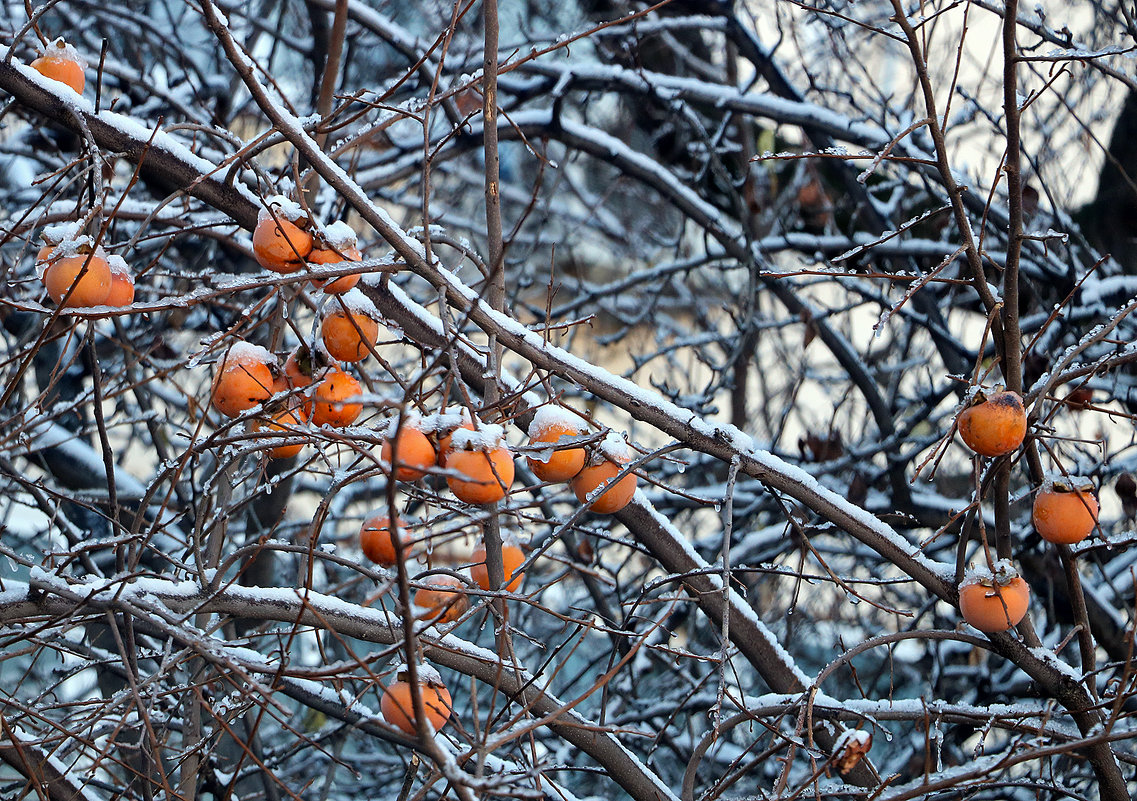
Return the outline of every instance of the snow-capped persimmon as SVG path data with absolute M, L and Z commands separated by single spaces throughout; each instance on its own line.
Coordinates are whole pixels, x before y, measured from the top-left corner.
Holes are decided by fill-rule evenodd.
M 571 486 L 579 501 L 586 504 L 591 499 L 591 511 L 601 514 L 612 514 L 621 510 L 630 502 L 635 493 L 638 481 L 635 473 L 630 472 L 622 478 L 615 480 L 617 476 L 632 459 L 632 454 L 625 441 L 611 431 L 594 452 L 589 463 L 571 480 Z
M 42 268 L 42 279 L 48 293 L 55 302 L 67 308 L 80 308 L 104 305 L 111 291 L 112 275 L 107 255 L 101 248 L 92 248 L 88 236 L 76 240 L 69 240 L 53 248 Z
M 588 430 L 586 423 L 570 411 L 554 406 L 543 406 L 536 413 L 528 429 L 530 444 L 557 443 L 561 438 L 577 436 Z M 586 451 L 582 448 L 578 447 L 551 451 L 545 459 L 535 455 L 527 457 L 528 464 L 533 471 L 542 481 L 551 482 L 569 481 L 583 469 L 586 459 Z
M 994 574 L 988 571 L 966 577 L 959 589 L 959 607 L 963 619 L 972 626 L 986 633 L 1006 631 L 1012 628 L 1022 620 L 1029 606 L 1030 596 L 1030 586 L 1007 563 L 1000 561 Z
M 525 560 L 524 554 L 520 547 L 514 544 L 502 543 L 502 551 L 503 573 L 506 581 L 504 589 L 510 592 L 516 592 L 520 587 L 525 574 L 519 569 Z M 470 569 L 471 577 L 478 586 L 484 590 L 491 590 L 488 569 L 486 562 L 486 549 L 484 543 L 478 543 L 471 554 L 472 565 Z
M 384 688 L 380 704 L 380 710 L 386 722 L 412 736 L 417 736 L 417 729 L 412 698 L 412 687 L 407 669 L 403 667 L 396 672 L 396 680 Z M 424 711 L 431 726 L 435 731 L 439 731 L 449 719 L 452 711 L 452 699 L 440 676 L 434 668 L 422 663 L 417 670 Z
M 365 520 L 360 531 L 360 547 L 365 556 L 373 563 L 388 567 L 396 564 L 398 560 L 395 541 L 396 535 L 406 557 L 409 550 L 411 541 L 407 524 L 402 518 L 396 517 L 393 529 L 389 517 L 379 512 Z
M 393 465 L 395 479 L 401 481 L 415 481 L 425 476 L 428 470 L 436 464 L 435 450 L 428 437 L 411 423 L 406 422 L 399 427 L 396 420 L 391 423 L 387 436 L 382 445 L 380 458 L 389 465 Z
M 312 249 L 313 243 L 312 235 L 302 226 L 307 225 L 307 216 L 299 204 L 281 195 L 270 197 L 265 207 L 260 211 L 252 239 L 254 254 L 261 267 L 280 273 L 291 273 L 299 270 Z
M 306 260 L 311 264 L 322 265 L 362 261 L 362 256 L 355 233 L 344 221 L 338 221 L 323 229 L 315 238 L 314 245 Z M 342 294 L 354 288 L 360 280 L 360 273 L 342 276 L 329 280 L 318 278 L 310 279 L 313 285 L 328 294 Z
M 119 308 L 129 306 L 134 302 L 135 294 L 135 284 L 133 276 L 125 260 L 117 255 L 109 255 L 107 259 L 111 273 L 111 282 L 109 294 L 103 305 Z
M 355 378 L 341 369 L 333 366 L 324 371 L 315 387 L 310 418 L 313 425 L 329 425 L 335 427 L 343 427 L 349 425 L 356 420 L 362 411 L 362 404 L 357 399 L 362 393 L 361 386 Z
M 265 348 L 243 341 L 233 344 L 215 367 L 211 393 L 212 404 L 223 414 L 232 417 L 269 399 L 273 393 L 274 376 L 270 366 L 276 358 Z
M 444 574 L 436 574 L 423 579 L 421 583 L 425 586 L 417 590 L 413 598 L 413 604 L 423 610 L 422 616 L 438 624 L 451 623 L 457 621 L 468 608 L 469 603 L 463 582 L 456 577 Z
M 438 463 L 440 467 L 446 467 L 446 460 L 451 450 L 451 443 L 454 432 L 460 429 L 474 432 L 475 428 L 467 408 L 455 406 L 447 409 L 435 416 L 435 422 L 438 445 Z
M 454 433 L 446 465 L 447 470 L 460 474 L 447 476 L 447 484 L 458 499 L 471 504 L 491 504 L 504 498 L 513 482 L 515 474 L 515 467 L 511 451 L 504 445 L 502 428 L 496 425 L 486 425 L 477 431 L 459 429 Z
M 995 391 L 988 395 L 981 391 L 976 392 L 971 404 L 960 413 L 957 419 L 958 430 L 965 444 L 973 451 L 983 456 L 994 457 L 1015 451 L 1022 443 L 1027 429 L 1027 414 L 1021 397 L 1015 391 Z
M 31 62 L 30 66 L 44 76 L 67 85 L 78 94 L 82 94 L 85 84 L 84 64 L 77 51 L 62 38 L 58 38 L 46 46 L 44 53 Z
M 1064 478 L 1045 483 L 1036 496 L 1033 506 L 1032 518 L 1035 529 L 1044 540 L 1057 544 L 1076 544 L 1090 535 L 1097 523 L 1099 506 L 1092 483 L 1078 478 Z
M 273 437 L 277 441 L 287 438 L 291 439 L 302 435 L 296 430 L 304 425 L 305 417 L 303 410 L 298 408 L 284 408 L 273 412 L 267 422 L 256 421 L 253 426 L 254 430 Z M 269 450 L 269 457 L 276 459 L 291 458 L 296 456 L 302 451 L 305 444 L 303 441 L 291 443 L 282 441 Z
M 355 362 L 365 359 L 373 349 L 378 338 L 378 322 L 363 314 L 345 309 L 335 309 L 325 313 L 321 323 L 321 334 L 324 345 L 330 355 L 340 361 Z

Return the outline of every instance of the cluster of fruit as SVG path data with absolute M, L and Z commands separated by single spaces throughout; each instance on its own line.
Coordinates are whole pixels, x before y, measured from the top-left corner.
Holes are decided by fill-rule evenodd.
M 258 217 L 258 221 L 252 236 L 254 255 L 260 265 L 269 270 L 282 274 L 293 274 L 306 267 L 330 265 L 362 261 L 362 256 L 355 233 L 345 221 L 338 221 L 326 226 L 314 224 L 300 204 L 283 195 L 275 195 L 268 198 Z M 331 295 L 341 295 L 353 289 L 361 279 L 358 271 L 329 279 L 315 277 L 310 280 L 313 285 Z M 362 359 L 365 354 L 351 360 Z
M 259 407 L 261 414 L 250 420 L 250 433 L 265 440 L 271 458 L 291 458 L 300 454 L 311 434 L 306 425 L 342 427 L 353 424 L 363 409 L 361 384 L 340 365 L 365 360 L 378 342 L 380 315 L 372 302 L 359 289 L 361 253 L 355 233 L 344 221 L 320 226 L 300 204 L 281 194 L 267 199 L 252 235 L 253 254 L 261 267 L 284 275 L 307 270 L 309 282 L 326 295 L 315 346 L 299 345 L 282 364 L 276 354 L 259 345 L 237 339 L 214 366 L 210 403 L 222 414 L 232 419 Z M 480 506 L 505 499 L 515 478 L 514 454 L 506 444 L 502 426 L 476 420 L 464 408 L 423 417 L 407 413 L 390 422 L 380 455 L 396 481 L 418 481 L 437 468 L 444 468 L 447 486 L 459 501 Z M 596 513 L 611 514 L 623 509 L 634 496 L 638 477 L 627 467 L 634 457 L 624 438 L 612 432 L 597 444 L 585 419 L 552 404 L 537 410 L 529 427 L 528 465 L 542 482 L 569 482 L 578 499 Z M 38 271 L 51 297 L 62 307 L 127 306 L 134 302 L 134 280 L 123 258 L 105 253 L 90 237 L 78 235 L 79 224 L 48 228 L 37 261 Z M 454 575 L 439 573 L 420 578 L 413 600 L 417 615 L 433 624 L 457 622 L 470 606 L 465 583 Z M 360 549 L 373 563 L 389 567 L 412 555 L 417 544 L 405 519 L 374 515 L 360 529 Z M 65 83 L 79 94 L 85 89 L 84 65 L 78 53 L 60 38 L 31 65 L 45 77 Z M 381 709 L 386 721 L 411 735 L 416 733 L 408 671 L 403 667 L 383 693 Z M 423 663 L 417 670 L 428 721 L 438 731 L 451 714 L 451 698 L 437 671 Z M 521 587 L 525 554 L 515 542 L 501 545 L 506 591 L 515 592 Z M 491 590 L 484 542 L 470 552 L 470 579 L 483 590 Z M 351 270 L 320 270 L 330 265 L 348 266 Z
M 55 303 L 62 308 L 112 307 L 120 308 L 132 305 L 135 295 L 134 280 L 128 265 L 122 257 L 108 253 L 88 236 L 79 234 L 76 223 L 46 228 L 41 237 L 45 242 L 36 255 L 37 274 Z
M 392 421 L 381 451 L 381 459 L 390 465 L 397 481 L 416 481 L 436 466 L 448 469 L 446 480 L 452 493 L 463 502 L 480 505 L 495 503 L 505 497 L 515 477 L 514 456 L 504 440 L 502 426 L 475 422 L 464 408 L 425 417 L 410 415 Z M 590 452 L 584 446 L 574 446 L 573 439 L 585 437 L 589 429 L 587 422 L 562 407 L 547 405 L 537 410 L 529 428 L 530 449 L 537 448 L 526 460 L 538 478 L 546 482 L 569 482 L 580 502 L 590 502 L 591 511 L 602 514 L 612 514 L 624 508 L 634 495 L 638 478 L 630 471 L 615 481 L 631 460 L 631 451 L 622 437 L 612 432 Z
M 495 503 L 505 497 L 515 477 L 513 454 L 505 444 L 501 425 L 478 423 L 477 428 L 464 408 L 423 417 L 410 414 L 391 420 L 379 455 L 397 481 L 418 481 L 436 467 L 445 468 L 447 484 L 454 496 L 465 503 L 481 505 Z M 571 481 L 575 494 L 595 512 L 609 515 L 625 507 L 634 494 L 637 480 L 633 472 L 614 480 L 631 460 L 630 451 L 623 438 L 611 432 L 589 455 L 585 448 L 575 446 L 573 440 L 584 437 L 589 424 L 564 408 L 549 405 L 537 410 L 530 428 L 530 446 L 548 446 L 548 452 L 534 451 L 526 459 L 536 475 L 547 482 Z M 377 514 L 363 523 L 360 535 L 361 549 L 370 560 L 385 567 L 395 564 L 397 552 L 408 552 L 414 543 L 404 535 L 410 527 L 397 517 L 393 527 L 387 515 Z M 507 590 L 516 591 L 521 584 L 524 554 L 516 544 L 506 543 L 501 547 Z M 490 590 L 483 544 L 473 549 L 471 575 L 477 586 Z M 434 609 L 433 596 L 424 595 L 423 608 Z M 437 577 L 452 589 L 451 577 Z
M 328 297 L 321 314 L 319 339 L 314 349 L 302 344 L 289 355 L 282 369 L 275 355 L 263 348 L 241 341 L 233 344 L 215 369 L 211 396 L 214 407 L 230 418 L 264 403 L 270 421 L 261 430 L 277 436 L 298 434 L 297 427 L 305 422 L 342 428 L 353 423 L 363 410 L 361 384 L 338 362 L 360 362 L 373 352 L 379 335 L 379 314 L 373 303 L 355 286 L 361 277 L 356 272 L 329 280 L 311 279 Z M 342 221 L 318 229 L 314 235 L 290 220 L 307 219 L 299 205 L 282 196 L 272 197 L 261 214 L 253 236 L 254 255 L 262 266 L 278 272 L 297 272 L 306 264 L 322 265 L 362 260 L 355 233 Z M 278 445 L 268 452 L 277 459 L 298 455 L 303 442 Z
M 1030 588 L 1009 562 L 1001 560 L 985 571 L 970 571 L 960 586 L 960 611 L 967 622 L 983 632 L 1006 631 L 1019 623 L 1026 614 L 1030 598 Z M 1048 542 L 1065 545 L 1075 544 L 1088 537 L 1097 524 L 1099 506 L 1093 484 L 1081 478 L 1065 476 L 1061 478 L 1046 480 L 1036 493 L 1032 513 L 1033 525 L 1040 537 Z M 975 453 L 988 457 L 996 457 L 1011 453 L 1022 445 L 1027 429 L 1027 415 L 1022 398 L 1013 391 L 1000 390 L 987 394 L 978 390 L 957 419 L 957 427 L 964 442 Z

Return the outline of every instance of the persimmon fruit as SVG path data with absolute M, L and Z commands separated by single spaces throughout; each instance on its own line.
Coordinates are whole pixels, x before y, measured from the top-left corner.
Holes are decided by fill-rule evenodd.
M 438 624 L 456 622 L 468 608 L 469 603 L 463 582 L 456 577 L 444 574 L 437 574 L 423 580 L 424 587 L 417 590 L 413 598 L 414 605 L 425 611 L 423 616 Z
M 412 736 L 417 736 L 417 728 L 413 710 L 412 689 L 406 670 L 397 672 L 396 680 L 384 688 L 380 704 L 380 710 L 386 722 Z M 419 668 L 419 683 L 425 715 L 434 731 L 440 731 L 450 717 L 452 710 L 452 700 L 449 692 L 433 669 Z
M 326 368 L 336 365 L 321 348 L 311 349 L 306 345 L 300 344 L 290 353 L 285 362 L 284 372 L 288 385 L 296 389 L 302 389 L 312 384 L 313 378 Z
M 438 435 L 438 462 L 439 466 L 443 467 L 447 466 L 447 459 L 452 449 L 452 440 L 454 433 L 458 430 L 474 431 L 475 427 L 473 423 L 469 418 L 468 414 L 463 411 L 460 423 L 443 429 Z
M 108 296 L 104 302 L 105 305 L 118 308 L 129 306 L 134 302 L 135 294 L 135 284 L 134 279 L 125 260 L 115 254 L 107 258 L 111 273 L 111 282 Z
M 342 308 L 327 311 L 321 321 L 321 337 L 327 351 L 333 358 L 347 362 L 357 362 L 366 358 L 373 349 L 378 338 L 379 327 L 376 321 L 363 312 Z
M 1038 492 L 1033 503 L 1032 517 L 1034 528 L 1044 540 L 1057 544 L 1075 544 L 1087 538 L 1097 524 L 1099 506 L 1093 486 L 1087 482 L 1077 483 L 1062 480 L 1051 482 Z
M 526 458 L 531 469 L 543 482 L 561 482 L 570 480 L 584 468 L 587 454 L 583 448 L 570 448 L 552 451 L 546 458 L 531 456 Z M 586 429 L 561 420 L 543 420 L 539 412 L 529 430 L 529 440 L 531 445 L 550 443 L 555 444 L 565 437 L 579 436 Z
M 321 379 L 315 387 L 310 418 L 313 425 L 329 425 L 335 427 L 344 427 L 354 422 L 362 412 L 362 404 L 356 400 L 362 393 L 361 386 L 355 378 L 341 369 L 333 366 L 324 371 Z
M 463 476 L 447 476 L 448 486 L 457 498 L 467 503 L 480 505 L 493 503 L 504 498 L 513 482 L 515 474 L 515 467 L 512 454 L 503 444 L 489 450 L 451 450 L 447 459 L 446 468 Z
M 345 261 L 356 262 L 363 260 L 355 232 L 344 221 L 337 221 L 319 232 L 315 238 L 313 249 L 306 259 L 311 264 L 320 265 L 337 264 Z M 342 294 L 354 288 L 360 280 L 361 275 L 357 273 L 329 279 L 315 278 L 310 279 L 313 285 L 328 294 Z
M 257 421 L 254 425 L 254 430 L 272 436 L 276 439 L 287 437 L 292 438 L 299 436 L 296 429 L 304 424 L 305 416 L 302 410 L 298 408 L 285 408 L 272 413 L 268 422 Z M 305 443 L 301 442 L 289 443 L 283 442 L 270 449 L 268 453 L 271 458 L 278 459 L 291 458 L 296 456 L 303 450 Z
M 238 342 L 231 346 L 215 369 L 211 394 L 212 404 L 223 414 L 232 418 L 272 397 L 274 380 L 270 364 L 273 359 L 272 355 L 265 349 L 246 342 Z
M 57 247 L 48 258 L 42 277 L 48 293 L 57 304 L 61 304 L 68 308 L 78 308 L 105 305 L 111 291 L 112 273 L 106 254 L 100 249 L 61 256 Z M 67 296 L 73 285 L 75 289 Z
M 525 573 L 519 569 L 525 560 L 524 554 L 519 546 L 503 542 L 502 549 L 503 572 L 506 582 L 504 589 L 510 592 L 516 592 L 520 587 Z M 471 576 L 475 583 L 483 590 L 491 590 L 488 569 L 486 562 L 486 549 L 484 543 L 479 543 L 474 549 L 471 555 L 472 565 L 470 569 Z
M 435 465 L 437 459 L 434 448 L 429 439 L 422 431 L 410 425 L 404 424 L 399 428 L 394 444 L 390 436 L 382 443 L 380 458 L 393 467 L 395 479 L 401 481 L 415 481 L 425 476 L 429 468 Z M 397 457 L 397 465 L 393 462 Z
M 85 87 L 85 78 L 84 67 L 80 60 L 76 51 L 60 37 L 47 46 L 44 53 L 31 62 L 31 67 L 47 78 L 63 83 L 68 86 L 78 94 L 82 94 Z
M 963 619 L 972 626 L 986 633 L 1006 631 L 1012 628 L 1022 620 L 1029 606 L 1030 596 L 1030 586 L 1018 575 L 1006 579 L 972 580 L 961 585 L 959 592 L 959 606 Z
M 979 392 L 975 396 L 973 403 L 961 412 L 957 419 L 958 430 L 965 444 L 973 451 L 983 456 L 994 457 L 1012 452 L 1022 444 L 1027 429 L 1027 417 L 1022 398 L 1014 391 L 997 391 L 989 395 Z
M 366 557 L 373 563 L 388 567 L 397 564 L 397 556 L 395 538 L 397 536 L 405 555 L 409 549 L 411 541 L 407 524 L 402 518 L 396 517 L 393 532 L 389 517 L 384 514 L 375 514 L 363 522 L 360 532 L 360 547 Z
M 301 226 L 306 219 L 299 205 L 281 196 L 268 200 L 268 207 L 260 212 L 252 237 L 254 256 L 262 267 L 278 273 L 292 273 L 298 271 L 313 248 L 313 236 Z

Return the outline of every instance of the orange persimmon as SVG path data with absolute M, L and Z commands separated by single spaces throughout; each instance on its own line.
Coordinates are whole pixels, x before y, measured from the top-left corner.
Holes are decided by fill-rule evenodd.
M 263 402 L 272 396 L 274 379 L 270 364 L 276 359 L 266 349 L 240 340 L 231 346 L 215 369 L 211 390 L 212 405 L 227 417 L 236 417 L 242 412 Z
M 417 736 L 417 726 L 413 711 L 412 688 L 407 671 L 403 668 L 397 672 L 395 681 L 383 689 L 380 707 L 384 720 L 389 724 L 412 736 Z M 419 665 L 418 676 L 425 715 L 432 728 L 438 732 L 445 724 L 452 713 L 452 700 L 449 692 L 434 669 L 426 665 Z
M 362 261 L 362 256 L 355 233 L 345 222 L 339 221 L 328 226 L 316 235 L 313 248 L 306 260 L 311 264 L 322 265 Z M 342 294 L 354 288 L 360 280 L 360 273 L 341 276 L 330 280 L 318 278 L 310 279 L 313 285 L 328 294 Z
M 313 425 L 328 425 L 336 427 L 343 427 L 349 425 L 356 420 L 362 411 L 362 403 L 353 400 L 362 394 L 361 386 L 355 378 L 341 369 L 333 366 L 325 370 L 315 388 L 310 418 Z
M 584 422 L 571 413 L 556 407 L 545 406 L 538 410 L 529 427 L 530 444 L 557 443 L 561 438 L 577 436 L 583 433 L 586 429 Z M 545 459 L 533 456 L 526 457 L 531 470 L 543 481 L 550 482 L 569 481 L 583 469 L 586 459 L 586 452 L 582 447 L 553 450 Z
M 475 427 L 466 408 L 462 408 L 457 413 L 449 409 L 440 416 L 446 419 L 453 418 L 448 423 L 437 430 L 438 451 L 438 465 L 445 468 L 447 458 L 451 450 L 451 443 L 454 432 L 460 429 L 474 431 Z
M 504 444 L 502 428 L 496 425 L 484 425 L 480 431 L 457 430 L 453 435 L 450 452 L 447 458 L 446 469 L 462 475 L 447 477 L 447 483 L 454 495 L 464 502 L 474 504 L 489 504 L 504 498 L 514 480 L 515 470 L 512 453 Z
M 421 582 L 426 585 L 416 591 L 413 600 L 415 606 L 425 610 L 422 616 L 432 620 L 437 624 L 456 622 L 468 608 L 469 603 L 463 582 L 456 577 L 444 574 L 436 574 L 428 577 Z
M 252 238 L 255 258 L 262 267 L 280 273 L 291 273 L 299 270 L 312 249 L 313 241 L 311 234 L 301 226 L 307 224 L 307 218 L 299 204 L 283 196 L 274 196 L 268 200 L 266 208 L 261 210 Z
M 977 578 L 964 581 L 959 590 L 959 607 L 963 619 L 975 628 L 988 633 L 1006 631 L 1018 624 L 1026 614 L 1030 599 L 1029 585 L 1018 575 L 997 577 Z
M 502 552 L 503 572 L 506 582 L 504 589 L 510 592 L 516 592 L 520 587 L 525 574 L 519 569 L 525 560 L 524 554 L 520 547 L 514 544 L 502 543 Z M 486 549 L 484 543 L 479 543 L 471 553 L 471 559 L 472 565 L 470 569 L 471 577 L 478 586 L 484 590 L 491 590 L 486 557 Z
M 327 351 L 333 358 L 348 362 L 356 362 L 365 359 L 373 349 L 378 338 L 378 323 L 367 314 L 350 309 L 331 309 L 324 314 L 321 323 L 321 337 Z
M 422 431 L 406 423 L 398 428 L 398 433 L 393 445 L 391 437 L 395 429 L 394 422 L 387 437 L 382 444 L 380 458 L 388 464 L 393 466 L 395 479 L 401 481 L 415 481 L 425 476 L 428 470 L 436 464 L 437 457 L 429 439 Z M 397 458 L 397 465 L 393 464 L 393 456 Z
M 402 548 L 404 557 L 408 554 L 411 542 L 407 524 L 402 518 L 396 517 L 393 532 L 388 515 L 378 513 L 365 520 L 360 531 L 360 547 L 366 557 L 374 563 L 384 566 L 391 566 L 397 563 L 397 556 L 395 540 L 396 535 Z
M 81 244 L 77 252 L 73 249 L 68 253 L 62 253 L 62 246 L 55 248 L 48 257 L 42 275 L 42 280 L 49 294 L 55 302 L 69 308 L 78 308 L 104 305 L 111 291 L 112 272 L 105 252 L 100 248 L 91 249 L 88 244 Z M 67 296 L 73 285 L 75 289 Z
M 631 500 L 635 493 L 638 481 L 636 474 L 631 472 L 614 482 L 616 477 L 632 459 L 632 454 L 626 442 L 617 434 L 611 431 L 595 450 L 589 463 L 572 480 L 570 484 L 579 501 L 584 503 L 595 493 L 600 492 L 591 499 L 591 511 L 601 514 L 612 514 L 624 508 Z
M 1092 532 L 1097 523 L 1099 505 L 1092 484 L 1079 479 L 1049 481 L 1036 496 L 1033 506 L 1032 515 L 1033 525 L 1043 540 L 1056 544 L 1072 544 L 1082 541 Z
M 997 391 L 987 395 L 980 391 L 975 394 L 971 404 L 959 414 L 957 420 L 958 430 L 965 444 L 973 451 L 983 456 L 994 457 L 1012 452 L 1022 444 L 1027 428 L 1027 414 L 1021 397 L 1013 391 Z
M 296 429 L 304 424 L 305 418 L 303 410 L 298 408 L 284 408 L 271 413 L 267 422 L 255 421 L 252 429 L 278 440 L 300 436 Z M 303 449 L 305 442 L 288 443 L 282 442 L 270 449 L 268 453 L 271 458 L 278 459 L 296 457 Z
M 61 37 L 45 47 L 44 53 L 31 62 L 31 67 L 47 78 L 60 82 L 68 86 L 78 94 L 82 94 L 85 84 L 84 66 L 78 52 Z

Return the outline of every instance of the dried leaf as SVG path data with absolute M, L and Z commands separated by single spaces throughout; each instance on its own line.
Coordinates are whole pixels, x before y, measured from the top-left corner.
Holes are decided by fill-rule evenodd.
M 871 732 L 860 730 L 852 730 L 844 733 L 836 745 L 833 762 L 842 775 L 847 775 L 861 760 L 870 750 L 872 742 Z

